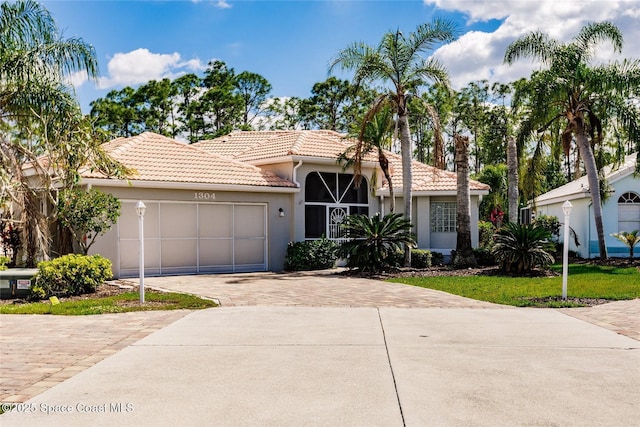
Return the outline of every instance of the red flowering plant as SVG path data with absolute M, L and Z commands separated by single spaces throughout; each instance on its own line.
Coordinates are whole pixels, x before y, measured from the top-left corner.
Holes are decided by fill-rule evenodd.
M 492 211 L 489 217 L 489 220 L 493 223 L 496 228 L 500 228 L 503 222 L 504 214 L 504 210 L 503 212 L 500 206 L 501 205 L 496 205 Z

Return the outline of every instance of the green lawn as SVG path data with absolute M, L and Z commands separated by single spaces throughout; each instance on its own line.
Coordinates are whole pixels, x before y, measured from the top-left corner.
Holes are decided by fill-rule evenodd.
M 553 297 L 562 297 L 562 277 L 523 278 L 499 276 L 461 276 L 449 277 L 439 276 L 437 277 L 411 277 L 390 279 L 389 281 L 403 283 L 442 291 L 478 300 L 516 306 L 561 307 L 581 306 L 581 304 L 570 301 L 552 301 L 538 302 L 533 299 Z M 570 265 L 567 286 L 567 298 L 580 298 L 618 300 L 640 298 L 640 271 L 636 268 L 618 268 L 579 264 L 581 265 Z M 552 266 L 553 271 L 562 273 L 562 266 Z
M 54 306 L 49 302 L 40 302 L 20 304 L 6 304 L 0 305 L 0 314 L 44 314 L 67 315 L 88 315 L 110 313 L 118 313 L 134 311 L 186 309 L 200 309 L 218 306 L 215 302 L 190 295 L 175 293 L 165 293 L 150 291 L 145 291 L 145 305 L 139 305 L 139 294 L 135 292 L 129 292 L 107 297 L 64 301 Z

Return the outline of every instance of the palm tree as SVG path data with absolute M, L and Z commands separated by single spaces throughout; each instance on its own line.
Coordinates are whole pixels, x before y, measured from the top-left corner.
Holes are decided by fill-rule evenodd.
M 469 137 L 454 134 L 456 157 L 457 186 L 456 213 L 456 229 L 457 235 L 456 250 L 452 262 L 454 267 L 458 268 L 477 267 L 477 262 L 473 250 L 471 240 L 471 231 L 469 167 L 469 157 L 468 153 Z
M 93 79 L 97 74 L 97 62 L 93 48 L 79 38 L 62 39 L 51 15 L 41 4 L 31 0 L 0 4 L 0 124 L 5 131 L 0 138 L 0 149 L 3 159 L 3 165 L 8 172 L 1 175 L 3 188 L 8 188 L 10 200 L 18 205 L 19 218 L 12 220 L 23 229 L 28 265 L 34 265 L 37 247 L 44 248 L 47 244 L 47 224 L 39 208 L 42 193 L 38 193 L 22 176 L 22 165 L 30 160 L 37 167 L 36 157 L 47 152 L 52 155 L 50 165 L 54 170 L 60 161 L 68 161 L 56 155 L 62 152 L 76 157 L 78 151 L 70 148 L 70 140 L 78 138 L 76 125 L 81 124 L 81 113 L 72 91 L 64 81 L 71 72 L 85 72 Z M 35 185 L 47 188 L 50 184 L 50 177 L 47 169 L 42 168 L 43 182 Z M 68 176 L 66 168 L 62 167 L 58 171 Z M 64 143 L 57 138 L 65 138 Z
M 433 50 L 438 43 L 454 41 L 457 31 L 454 22 L 437 19 L 430 23 L 426 23 L 417 27 L 415 31 L 406 36 L 398 30 L 386 33 L 377 47 L 372 47 L 362 42 L 357 42 L 339 51 L 330 64 L 330 71 L 340 64 L 342 69 L 354 70 L 354 83 L 358 85 L 363 82 L 380 82 L 391 85 L 390 91 L 386 96 L 393 100 L 396 110 L 402 158 L 405 217 L 411 222 L 412 202 L 412 172 L 411 168 L 412 148 L 408 116 L 408 107 L 407 98 L 410 92 L 416 89 L 428 79 L 445 84 L 449 81 L 447 73 L 438 60 L 422 58 L 421 53 Z M 405 247 L 405 266 L 410 266 L 410 249 Z
M 392 178 L 388 159 L 385 153 L 391 146 L 391 141 L 394 129 L 394 122 L 391 110 L 388 105 L 383 105 L 379 111 L 372 109 L 367 112 L 360 127 L 356 143 L 339 156 L 338 161 L 344 164 L 344 168 L 352 166 L 354 171 L 354 181 L 356 187 L 360 185 L 362 174 L 362 162 L 364 157 L 373 151 L 376 151 L 379 165 L 388 184 L 390 195 L 390 212 L 395 212 L 395 199 Z
M 617 233 L 613 233 L 611 236 L 615 237 L 626 245 L 629 249 L 629 258 L 632 259 L 634 258 L 634 247 L 638 244 L 640 244 L 640 230 L 635 230 L 631 232 L 624 231 Z
M 598 170 L 592 146 L 602 141 L 603 121 L 608 118 L 615 120 L 620 127 L 626 130 L 630 139 L 640 148 L 640 130 L 638 126 L 638 109 L 632 100 L 640 84 L 640 64 L 638 60 L 615 62 L 608 65 L 590 66 L 596 48 L 601 41 L 610 41 L 615 52 L 621 52 L 623 41 L 622 34 L 616 26 L 608 22 L 587 24 L 570 43 L 561 43 L 540 32 L 533 32 L 517 39 L 506 50 L 504 61 L 510 64 L 523 57 L 529 57 L 541 61 L 545 68 L 533 74 L 531 82 L 535 89 L 530 112 L 521 129 L 519 140 L 524 140 L 536 132 L 544 132 L 557 120 L 565 120 L 565 129 L 562 135 L 566 155 L 574 137 L 588 177 L 601 258 L 607 257 L 603 224 Z M 640 157 L 637 168 L 640 172 Z
M 519 198 L 518 189 L 518 162 L 516 141 L 513 137 L 509 137 L 507 143 L 507 156 L 508 178 L 508 216 L 509 222 L 518 222 L 518 202 Z

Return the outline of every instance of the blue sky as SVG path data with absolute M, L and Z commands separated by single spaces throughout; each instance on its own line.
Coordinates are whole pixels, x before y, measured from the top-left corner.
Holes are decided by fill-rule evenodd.
M 336 0 L 314 1 L 227 0 L 203 1 L 61 1 L 43 1 L 66 37 L 79 36 L 95 47 L 100 66 L 99 82 L 88 81 L 81 74 L 73 78 L 83 110 L 88 113 L 90 101 L 105 96 L 109 90 L 138 85 L 152 79 L 173 78 L 188 72 L 201 73 L 211 59 L 220 59 L 237 72 L 250 71 L 263 75 L 273 86 L 272 96 L 308 97 L 313 84 L 328 78 L 328 62 L 338 50 L 355 41 L 376 45 L 386 31 L 399 29 L 407 33 L 435 17 L 443 17 L 457 22 L 461 31 L 460 40 L 437 50 L 435 54 L 448 68 L 454 86 L 459 88 L 471 81 L 482 79 L 499 80 L 505 83 L 529 74 L 536 64 L 524 61 L 508 68 L 501 63 L 505 47 L 518 36 L 538 28 L 561 40 L 569 40 L 587 22 L 610 20 L 620 27 L 625 37 L 624 57 L 640 58 L 640 2 L 636 0 L 488 0 L 482 1 L 436 0 L 412 1 Z M 603 50 L 602 61 L 616 58 L 608 47 Z M 337 73 L 338 77 L 349 78 L 348 74 Z

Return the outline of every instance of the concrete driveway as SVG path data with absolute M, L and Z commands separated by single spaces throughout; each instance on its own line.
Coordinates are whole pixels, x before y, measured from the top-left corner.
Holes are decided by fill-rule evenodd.
M 193 312 L 23 404 L 18 411 L 1 416 L 2 426 L 60 425 L 71 426 L 99 425 L 344 426 L 490 426 L 503 425 L 622 426 L 637 425 L 640 401 L 640 342 L 552 310 L 347 308 L 327 307 L 232 307 Z
M 22 404 L 0 418 L 2 426 L 57 425 L 198 425 L 296 426 L 303 425 L 344 426 L 467 426 L 526 425 L 611 426 L 636 425 L 640 411 L 640 342 L 556 310 L 510 308 L 469 300 L 436 291 L 375 281 L 310 274 L 287 275 L 251 274 L 147 279 L 147 285 L 178 289 L 220 299 L 223 307 L 190 313 Z M 637 311 L 639 299 L 627 303 Z M 45 332 L 54 336 L 59 332 L 51 328 Z M 2 335 L 7 330 L 2 318 Z

